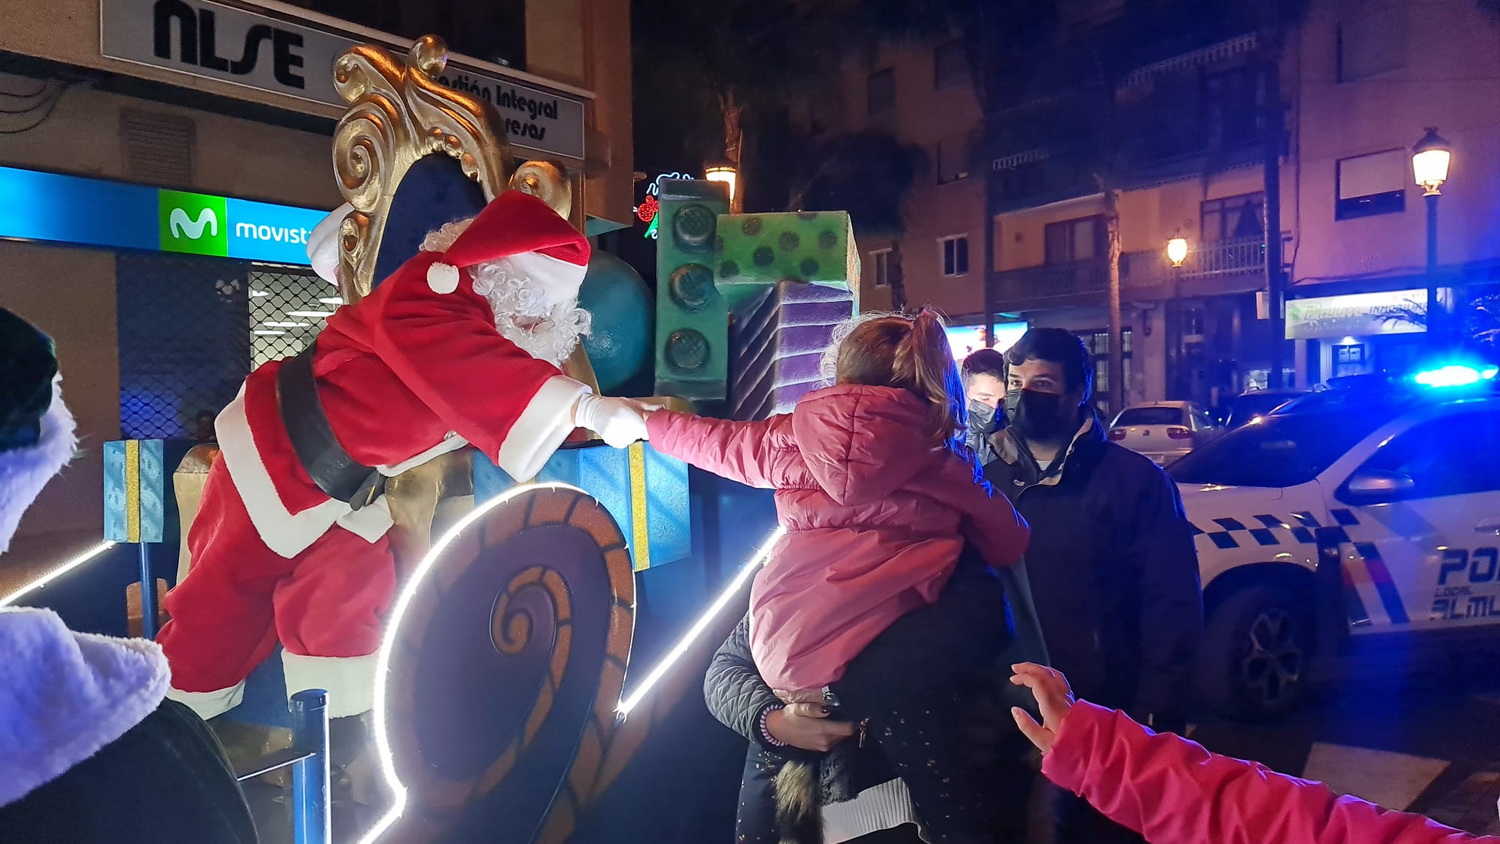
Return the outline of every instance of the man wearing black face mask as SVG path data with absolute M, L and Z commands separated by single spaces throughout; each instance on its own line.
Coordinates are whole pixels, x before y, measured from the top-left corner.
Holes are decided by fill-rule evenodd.
M 1033 595 L 1052 664 L 1072 679 L 1078 696 L 1123 710 L 1156 729 L 1182 732 L 1190 705 L 1196 645 L 1202 626 L 1201 589 L 1193 541 L 1175 485 L 1151 460 L 1107 441 L 1104 426 L 1090 404 L 1094 361 L 1081 340 L 1063 329 L 1031 329 L 1005 355 L 1007 374 L 1005 410 L 1010 425 L 988 438 L 995 457 L 984 465 L 986 478 L 1008 496 L 1033 529 L 1026 559 Z M 1051 840 L 1059 842 L 1141 841 L 1134 833 L 1112 824 L 1071 793 L 1049 786 Z
M 1005 399 L 1005 362 L 1003 354 L 992 349 L 981 349 L 970 354 L 962 363 L 962 379 L 967 399 L 968 417 L 967 445 L 975 451 L 981 465 L 994 459 L 995 454 L 989 443 L 990 436 L 1006 427 L 1006 413 L 999 408 Z

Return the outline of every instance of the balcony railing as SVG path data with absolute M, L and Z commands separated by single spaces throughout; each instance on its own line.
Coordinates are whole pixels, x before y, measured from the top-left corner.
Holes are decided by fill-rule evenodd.
M 1082 296 L 1104 292 L 1107 288 L 1108 278 L 1104 261 L 1085 261 L 1065 264 L 1054 264 L 1019 269 L 998 273 L 994 277 L 997 300 L 1001 303 L 1039 303 L 1045 300 Z
M 1121 256 L 1121 287 L 1143 289 L 1161 287 L 1176 278 L 1186 280 L 1263 273 L 1265 265 L 1265 247 L 1261 239 L 1236 239 L 1192 245 L 1182 268 L 1172 268 L 1164 253 L 1164 249 L 1127 253 Z M 1108 277 L 1105 260 L 1093 260 L 1073 263 L 1044 265 L 996 273 L 993 277 L 996 298 L 1002 309 L 1025 307 L 1045 307 L 1049 301 L 1101 295 L 1107 291 Z
M 1185 279 L 1207 278 L 1263 272 L 1265 267 L 1265 243 L 1259 238 L 1211 241 L 1203 243 L 1190 243 L 1188 254 L 1181 268 L 1172 268 L 1162 249 L 1132 253 L 1122 256 L 1122 276 L 1128 276 L 1124 283 L 1136 286 L 1154 286 L 1175 276 Z

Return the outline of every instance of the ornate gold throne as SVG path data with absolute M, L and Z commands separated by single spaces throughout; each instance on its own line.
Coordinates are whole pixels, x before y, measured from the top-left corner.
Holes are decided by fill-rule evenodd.
M 492 507 L 453 543 L 465 558 L 424 581 L 403 622 L 415 628 L 414 643 L 391 661 L 391 712 L 405 725 L 424 720 L 453 723 L 474 713 L 444 698 L 425 711 L 413 688 L 426 680 L 421 655 L 444 651 L 444 636 L 457 629 L 468 639 L 481 615 L 489 638 L 469 655 L 482 684 L 539 684 L 535 700 L 480 702 L 489 720 L 515 721 L 494 736 L 483 770 L 438 781 L 429 776 L 436 763 L 412 767 L 426 782 L 413 787 L 406 820 L 427 832 L 396 835 L 399 840 L 435 840 L 502 808 L 504 816 L 531 818 L 532 832 L 515 840 L 562 841 L 571 835 L 577 817 L 617 779 L 656 721 L 698 681 L 689 675 L 671 678 L 623 724 L 615 724 L 634 624 L 634 585 L 629 551 L 616 523 L 595 499 L 575 490 L 531 490 L 523 507 Z M 346 304 L 356 303 L 416 252 L 425 234 L 448 222 L 473 215 L 505 189 L 532 193 L 578 226 L 569 175 L 554 161 L 516 161 L 498 127 L 504 124 L 487 103 L 435 83 L 447 60 L 443 41 L 429 35 L 415 42 L 404 61 L 378 46 L 354 46 L 335 65 L 335 87 L 350 106 L 335 131 L 333 164 L 341 192 L 353 209 L 339 225 L 340 293 Z M 474 509 L 471 448 L 446 454 L 390 480 L 385 493 L 395 522 L 393 537 L 399 573 L 406 579 L 430 551 L 434 535 Z M 184 534 L 180 576 L 188 572 L 186 538 L 217 448 L 202 445 L 191 452 L 173 475 Z M 394 751 L 433 762 L 418 728 L 392 739 Z M 554 548 L 571 542 L 583 549 L 569 560 L 523 552 L 540 535 Z M 581 345 L 564 368 L 572 377 L 596 387 L 592 368 Z M 447 610 L 473 596 L 482 597 L 478 613 L 456 621 Z M 242 750 L 258 754 L 289 741 L 289 734 L 274 735 L 268 747 L 261 732 Z M 538 680 L 521 664 L 541 653 L 550 669 Z M 435 689 L 437 696 L 466 696 L 466 690 Z

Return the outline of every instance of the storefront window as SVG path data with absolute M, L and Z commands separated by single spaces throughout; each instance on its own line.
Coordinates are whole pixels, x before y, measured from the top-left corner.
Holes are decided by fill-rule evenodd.
M 268 361 L 297 353 L 315 336 L 336 305 L 333 287 L 305 271 L 195 256 L 121 252 L 117 260 L 117 302 L 122 436 L 134 439 L 175 439 L 202 436 L 201 416 L 216 416 L 235 396 L 248 373 Z

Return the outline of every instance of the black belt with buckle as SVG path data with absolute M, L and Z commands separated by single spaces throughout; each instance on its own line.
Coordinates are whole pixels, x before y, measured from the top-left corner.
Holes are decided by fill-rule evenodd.
M 369 505 L 383 493 L 386 479 L 376 468 L 361 464 L 346 452 L 335 437 L 319 397 L 312 366 L 315 344 L 310 344 L 301 353 L 284 361 L 277 372 L 277 397 L 282 420 L 299 461 L 317 486 L 333 499 L 348 502 L 355 511 Z

